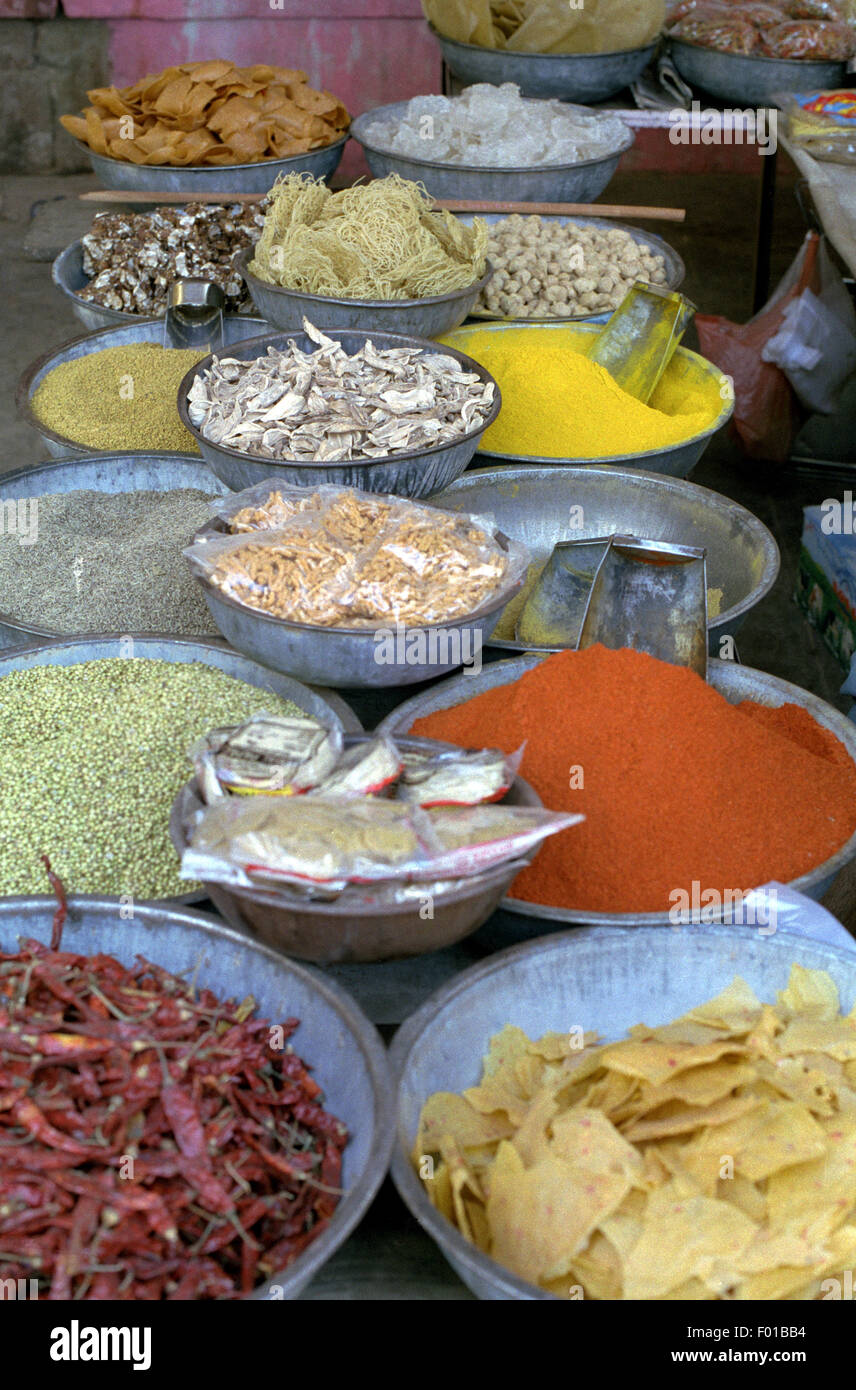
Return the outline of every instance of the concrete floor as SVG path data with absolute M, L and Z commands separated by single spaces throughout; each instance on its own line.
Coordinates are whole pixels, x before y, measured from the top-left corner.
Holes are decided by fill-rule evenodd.
M 17 375 L 30 360 L 80 331 L 80 326 L 50 281 L 50 260 L 63 245 L 81 235 L 94 209 L 76 201 L 78 192 L 95 185 L 90 175 L 63 177 L 8 177 L 0 181 L 0 273 L 3 277 L 4 333 L 0 339 L 0 378 L 5 446 L 0 459 L 0 472 L 39 462 L 43 451 L 33 431 L 16 416 L 13 400 Z M 749 617 L 738 641 L 742 661 L 789 679 L 846 709 L 850 702 L 838 696 L 843 673 L 791 600 L 804 506 L 841 493 L 847 479 L 846 467 L 836 475 L 814 476 L 793 469 L 774 468 L 743 458 L 725 432 L 715 439 L 693 474 L 693 480 L 734 498 L 753 510 L 774 532 L 782 552 L 782 571 L 774 592 Z M 758 184 L 751 176 L 642 175 L 617 177 L 610 187 L 610 201 L 686 206 L 689 215 L 684 226 L 649 224 L 675 246 L 688 265 L 684 291 L 702 311 L 744 321 L 751 313 Z M 772 283 L 782 275 L 798 249 L 806 229 L 794 195 L 794 181 L 784 160 L 777 194 Z M 856 457 L 838 428 L 839 457 Z M 381 711 L 364 707 L 363 718 Z

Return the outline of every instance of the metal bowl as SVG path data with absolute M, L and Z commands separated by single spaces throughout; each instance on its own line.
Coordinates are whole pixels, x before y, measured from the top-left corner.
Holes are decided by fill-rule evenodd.
M 556 458 L 516 454 L 503 454 L 489 448 L 478 448 L 479 455 L 482 459 L 517 465 L 616 465 L 684 479 L 700 459 L 714 434 L 728 422 L 734 411 L 733 387 L 729 385 L 727 397 L 723 398 L 721 411 L 708 429 L 684 442 L 667 448 L 626 455 L 591 458 Z M 728 380 L 715 364 L 687 348 L 678 347 L 667 370 L 671 373 L 678 372 L 697 380 L 705 378 L 718 383 Z M 474 333 L 511 331 L 525 327 L 531 331 L 549 332 L 561 330 L 562 325 L 531 319 L 524 324 L 504 321 L 466 325 L 454 331 L 457 339 L 464 348 Z M 600 331 L 597 324 L 576 322 L 574 332 L 592 334 Z
M 292 701 L 306 713 L 350 733 L 362 732 L 359 720 L 340 697 L 313 690 L 288 676 L 269 670 L 215 641 L 201 641 L 176 637 L 164 638 L 154 634 L 101 634 L 70 638 L 64 637 L 52 642 L 0 651 L 0 679 L 13 672 L 40 666 L 73 666 L 83 662 L 120 656 L 130 659 L 154 659 L 175 663 L 197 662 L 217 669 L 252 686 Z M 205 895 L 198 890 L 167 900 L 186 904 L 202 901 Z
M 224 492 L 223 485 L 198 456 L 159 452 L 148 454 L 131 452 L 124 454 L 97 454 L 87 458 L 62 460 L 17 470 L 0 476 L 0 508 L 5 501 L 54 495 L 84 490 L 113 494 L 146 491 L 166 492 L 177 488 L 193 488 L 217 497 Z M 68 635 L 40 625 L 37 621 L 25 622 L 3 610 L 3 595 L 0 593 L 0 648 L 30 646 L 45 641 L 64 640 Z M 40 597 L 36 592 L 32 596 L 33 617 L 38 618 Z
M 644 231 L 631 225 L 609 219 L 589 216 L 567 216 L 552 214 L 541 214 L 541 221 L 561 225 L 574 224 L 608 231 L 617 229 L 628 233 L 636 242 L 664 258 L 667 279 L 664 288 L 675 290 L 683 283 L 686 273 L 685 263 L 678 253 L 665 241 L 655 234 Z M 610 316 L 607 312 L 578 316 L 560 317 L 516 318 L 513 322 L 561 323 L 606 322 Z M 476 301 L 476 307 L 470 311 L 470 318 L 509 321 L 504 318 L 479 307 Z M 490 227 L 507 219 L 508 213 L 479 214 Z M 474 214 L 461 214 L 458 219 L 467 224 L 472 224 Z
M 846 87 L 847 64 L 843 62 L 804 60 L 787 60 L 724 52 L 678 38 L 670 38 L 669 43 L 670 54 L 676 70 L 687 82 L 721 99 L 738 103 L 741 109 L 750 106 L 776 106 L 775 95 L 782 92 L 803 92 Z
M 391 1173 L 403 1201 L 468 1287 L 480 1298 L 495 1300 L 540 1300 L 554 1297 L 509 1272 L 469 1243 L 431 1203 L 410 1162 L 420 1114 L 424 1102 L 438 1090 L 459 1093 L 478 1082 L 489 1039 L 508 1024 L 516 1025 L 534 1040 L 549 1031 L 567 1032 L 571 1020 L 612 1042 L 642 1020 L 652 1027 L 671 1021 L 726 988 L 739 973 L 764 1001 L 774 1002 L 778 992 L 786 987 L 793 963 L 829 972 L 839 988 L 843 1012 L 856 1002 L 856 953 L 783 932 L 762 938 L 753 928 L 714 928 L 660 932 L 643 928 L 633 932 L 593 930 L 559 934 L 506 950 L 454 977 L 401 1026 L 389 1052 L 397 1085 L 396 1134 Z
M 333 902 L 304 901 L 295 895 L 259 888 L 247 890 L 206 881 L 205 892 L 228 923 L 287 955 L 319 964 L 366 963 L 416 957 L 454 945 L 477 930 L 495 912 L 516 874 L 534 858 L 533 854 L 474 878 L 463 887 L 432 895 L 430 919 L 422 915 L 423 900 L 379 905 L 369 889 L 350 889 Z M 179 856 L 187 846 L 190 818 L 203 806 L 193 783 L 187 783 L 177 797 L 170 822 L 171 840 Z M 511 805 L 541 807 L 541 802 L 528 783 L 518 777 L 504 800 Z M 452 746 L 422 739 L 401 739 L 396 742 L 403 751 L 435 751 Z M 346 739 L 346 748 L 371 736 Z
M 451 39 L 430 26 L 431 30 L 440 45 L 444 60 L 451 73 L 464 85 L 514 83 L 520 88 L 522 95 L 535 98 L 557 98 L 585 104 L 603 101 L 616 95 L 637 80 L 657 51 L 658 39 L 642 47 L 590 54 L 545 54 L 492 49 Z
M 334 142 L 317 150 L 288 158 L 270 158 L 246 164 L 190 166 L 186 167 L 142 165 L 97 154 L 81 141 L 76 141 L 81 154 L 89 158 L 94 172 L 104 187 L 133 191 L 185 193 L 189 195 L 208 192 L 245 193 L 267 193 L 277 178 L 294 173 L 311 174 L 319 178 L 329 178 L 339 165 L 349 136 L 345 134 Z
M 368 123 L 379 117 L 403 115 L 408 102 L 399 102 L 377 108 L 357 118 L 352 124 L 351 134 L 363 147 L 370 170 L 376 178 L 396 173 L 404 178 L 423 183 L 433 198 L 485 201 L 544 201 L 574 203 L 592 202 L 604 191 L 615 173 L 621 158 L 634 144 L 636 134 L 629 128 L 621 146 L 610 154 L 572 164 L 530 165 L 517 168 L 460 165 L 430 160 L 420 160 L 378 149 L 365 134 Z
M 16 391 L 16 406 L 20 415 L 40 434 L 50 455 L 56 458 L 68 458 L 103 455 L 112 451 L 94 449 L 56 432 L 38 420 L 32 408 L 32 398 L 42 381 L 51 370 L 63 363 L 107 348 L 134 343 L 153 342 L 163 344 L 164 319 L 142 319 L 135 316 L 134 321 L 120 327 L 104 328 L 75 337 L 48 351 L 30 363 L 19 379 Z M 263 332 L 267 326 L 264 320 L 242 315 L 224 315 L 224 338 L 227 346 L 242 341 L 250 334 Z
M 146 316 L 135 313 L 111 309 L 82 298 L 79 293 L 91 282 L 91 277 L 83 270 L 83 245 L 81 240 L 75 240 L 57 256 L 52 265 L 52 281 L 65 297 L 75 315 L 88 331 L 123 325 L 139 324 Z M 259 322 L 248 312 L 240 314 L 252 325 Z
M 195 575 L 215 623 L 231 647 L 270 669 L 285 672 L 308 683 L 357 690 L 410 685 L 441 676 L 478 658 L 505 608 L 523 584 L 522 577 L 506 585 L 476 611 L 464 617 L 422 625 L 377 624 L 360 627 L 329 627 L 289 621 L 251 608 L 226 595 L 206 577 Z M 209 541 L 223 534 L 223 528 L 215 523 L 198 531 L 193 542 Z M 390 655 L 386 642 L 392 641 L 394 661 L 380 660 L 382 641 L 385 655 Z M 245 540 L 264 538 L 264 531 L 246 535 Z M 501 546 L 508 539 L 500 534 L 497 538 Z
M 260 1017 L 279 1020 L 291 1015 L 301 1019 L 293 1044 L 323 1088 L 325 1106 L 346 1124 L 352 1137 L 343 1154 L 343 1197 L 327 1229 L 294 1262 L 248 1296 L 252 1300 L 295 1299 L 362 1220 L 384 1178 L 394 1137 L 391 1073 L 384 1048 L 375 1029 L 348 994 L 317 972 L 311 972 L 205 914 L 135 904 L 132 916 L 121 915 L 117 898 L 71 897 L 62 942 L 63 950 L 86 954 L 107 953 L 129 966 L 138 954 L 175 974 L 193 974 L 199 986 L 212 990 L 225 999 L 253 995 Z M 7 898 L 0 903 L 0 950 L 16 951 L 18 936 L 49 942 L 55 899 L 40 896 Z
M 490 265 L 480 280 L 465 288 L 419 299 L 377 300 L 341 299 L 300 292 L 264 281 L 250 271 L 247 265 L 255 250 L 246 249 L 236 257 L 236 263 L 251 294 L 256 307 L 265 320 L 280 329 L 301 330 L 304 317 L 332 328 L 370 333 L 397 333 L 430 340 L 457 327 L 468 317 L 491 276 Z
M 748 699 L 772 707 L 792 703 L 807 711 L 816 722 L 833 733 L 856 763 L 856 724 L 811 693 L 767 673 L 732 662 L 713 659 L 708 662 L 708 683 L 734 705 Z M 379 725 L 378 731 L 394 737 L 409 734 L 416 720 L 436 711 L 463 703 L 488 690 L 509 684 L 533 668 L 542 657 L 530 654 L 488 665 L 477 675 L 455 676 L 404 702 Z M 674 927 L 668 913 L 602 913 L 552 907 L 531 903 L 510 896 L 504 900 L 503 907 L 523 915 L 568 924 L 626 927 Z M 831 888 L 840 871 L 856 858 L 856 831 L 838 852 L 810 872 L 790 882 L 789 887 L 819 902 Z M 570 706 L 567 711 L 569 720 L 573 712 Z
M 708 586 L 722 589 L 724 606 L 719 616 L 708 621 L 711 652 L 719 652 L 719 638 L 737 633 L 749 611 L 769 593 L 779 572 L 779 551 L 773 535 L 751 512 L 720 494 L 681 479 L 634 470 L 591 465 L 582 467 L 512 467 L 471 471 L 431 501 L 438 507 L 490 517 L 503 532 L 526 543 L 534 561 L 545 561 L 558 541 L 570 538 L 597 538 L 620 532 L 707 549 Z M 573 506 L 581 506 L 586 523 L 581 531 L 569 532 L 566 522 Z M 489 645 L 513 651 L 534 650 L 521 642 L 492 638 Z
M 333 463 L 261 459 L 235 449 L 210 443 L 189 420 L 187 398 L 195 377 L 209 368 L 211 356 L 198 363 L 184 378 L 179 388 L 178 407 L 180 418 L 197 441 L 201 453 L 214 472 L 229 488 L 239 491 L 272 477 L 294 485 L 312 487 L 324 484 L 353 487 L 363 491 L 394 494 L 411 499 L 426 497 L 450 484 L 465 471 L 477 449 L 483 433 L 498 416 L 502 398 L 494 381 L 495 399 L 485 422 L 448 444 L 390 456 L 384 459 Z M 464 353 L 428 340 L 399 334 L 361 332 L 356 330 L 330 329 L 323 323 L 316 325 L 351 353 L 361 349 L 369 335 L 377 349 L 415 347 L 453 357 L 468 371 L 477 374 L 482 382 L 494 382 L 489 373 Z M 287 333 L 272 333 L 242 341 L 229 354 L 245 362 L 259 356 L 271 345 L 281 350 L 292 340 L 306 353 L 317 347 L 302 331 Z

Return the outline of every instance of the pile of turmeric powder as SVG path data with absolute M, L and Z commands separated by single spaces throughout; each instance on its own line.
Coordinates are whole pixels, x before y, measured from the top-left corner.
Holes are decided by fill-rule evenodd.
M 722 395 L 716 376 L 703 372 L 698 358 L 682 353 L 673 358 L 647 406 L 623 391 L 605 369 L 585 355 L 595 336 L 566 326 L 533 326 L 507 329 L 467 329 L 449 334 L 444 341 L 465 351 L 492 374 L 499 386 L 503 401 L 499 417 L 484 435 L 481 447 L 486 451 L 518 457 L 532 456 L 575 460 L 620 457 L 677 446 L 712 428 L 731 393 L 727 385 Z

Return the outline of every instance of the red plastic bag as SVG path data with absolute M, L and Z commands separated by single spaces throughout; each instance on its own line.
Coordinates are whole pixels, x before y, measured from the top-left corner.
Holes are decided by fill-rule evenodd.
M 719 316 L 695 315 L 702 353 L 734 380 L 735 410 L 731 428 L 748 456 L 778 462 L 786 462 L 802 419 L 800 408 L 790 383 L 779 367 L 762 360 L 761 353 L 767 342 L 780 330 L 786 306 L 808 287 L 818 294 L 821 288 L 817 262 L 820 237 L 816 232 L 810 232 L 792 266 L 764 308 L 745 325 L 739 325 Z

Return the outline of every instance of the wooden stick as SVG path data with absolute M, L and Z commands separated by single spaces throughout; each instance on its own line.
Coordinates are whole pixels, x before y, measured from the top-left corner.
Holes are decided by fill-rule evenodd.
M 498 202 L 486 202 L 467 200 L 435 200 L 435 207 L 457 212 L 472 213 L 493 213 L 533 215 L 590 215 L 613 219 L 659 220 L 680 223 L 686 220 L 686 210 L 682 208 L 595 204 L 538 203 L 506 201 Z M 185 204 L 189 202 L 223 204 L 259 202 L 266 195 L 241 193 L 186 193 L 130 191 L 113 189 L 85 192 L 78 195 L 81 201 L 108 204 L 153 204 L 160 205 Z

